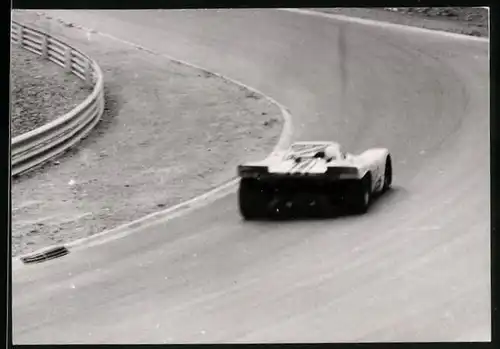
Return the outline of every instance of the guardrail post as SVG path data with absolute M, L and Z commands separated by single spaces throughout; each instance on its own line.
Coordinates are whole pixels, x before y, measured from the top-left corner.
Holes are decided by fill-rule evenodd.
M 102 89 L 99 97 L 100 107 L 101 114 L 103 111 L 104 113 L 105 107 L 105 101 L 104 94 L 104 90 Z
M 22 47 L 23 45 L 23 31 L 24 29 L 22 25 L 19 25 L 19 28 L 18 33 L 19 37 L 18 41 L 20 46 Z
M 87 85 L 87 86 L 92 87 L 93 83 L 92 78 L 92 66 L 89 60 L 85 59 L 84 62 L 84 69 L 85 81 Z
M 70 47 L 66 47 L 65 54 L 65 69 L 67 73 L 71 73 L 72 71 L 72 66 L 71 62 L 72 54 L 71 49 Z
M 47 36 L 43 35 L 42 38 L 41 56 L 43 59 L 47 59 L 48 57 L 48 40 Z

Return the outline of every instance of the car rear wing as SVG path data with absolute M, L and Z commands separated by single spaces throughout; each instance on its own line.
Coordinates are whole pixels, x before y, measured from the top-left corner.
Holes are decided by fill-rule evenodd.
M 242 178 L 278 178 L 301 177 L 322 177 L 335 180 L 342 179 L 356 179 L 359 175 L 359 170 L 355 167 L 349 166 L 329 167 L 324 173 L 300 172 L 270 172 L 267 166 L 244 165 L 240 165 L 237 169 L 238 176 Z

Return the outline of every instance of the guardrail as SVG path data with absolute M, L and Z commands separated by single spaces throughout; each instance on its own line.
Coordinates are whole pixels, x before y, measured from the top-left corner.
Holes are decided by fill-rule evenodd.
M 11 155 L 12 175 L 18 175 L 27 171 L 66 151 L 88 135 L 100 120 L 104 110 L 104 86 L 102 71 L 95 61 L 83 53 L 61 40 L 41 31 L 11 20 L 11 42 L 47 59 L 64 68 L 67 73 L 71 73 L 86 82 L 89 86 L 93 86 L 92 92 L 82 103 L 66 114 L 61 116 L 53 121 L 33 130 L 15 137 L 11 143 Z

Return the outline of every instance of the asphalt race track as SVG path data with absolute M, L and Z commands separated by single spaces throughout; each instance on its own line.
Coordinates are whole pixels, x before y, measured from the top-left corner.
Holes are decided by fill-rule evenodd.
M 487 43 L 368 26 L 276 10 L 209 10 L 205 11 L 64 11 L 56 15 L 219 72 L 263 91 L 288 107 L 294 117 L 294 140 L 338 140 L 354 153 L 376 145 L 391 149 L 395 168 L 394 191 L 378 200 L 366 216 L 315 220 L 244 223 L 239 216 L 234 193 L 167 223 L 42 264 L 22 267 L 13 271 L 13 338 L 15 344 L 69 343 L 295 342 L 416 341 L 490 341 L 490 240 L 489 131 L 489 67 Z

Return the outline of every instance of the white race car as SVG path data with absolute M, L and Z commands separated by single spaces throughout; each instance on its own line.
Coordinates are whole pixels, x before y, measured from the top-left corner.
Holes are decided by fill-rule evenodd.
M 292 207 L 306 203 L 308 207 L 317 207 L 318 202 L 326 199 L 329 203 L 346 208 L 353 212 L 360 213 L 367 212 L 373 196 L 384 192 L 392 185 L 392 162 L 390 152 L 384 148 L 376 148 L 370 149 L 358 155 L 344 153 L 338 143 L 324 141 L 296 142 L 283 152 L 278 152 L 263 161 L 243 164 L 238 166 L 238 174 L 240 178 L 239 191 L 239 207 L 241 215 L 246 219 L 253 219 L 262 218 L 270 213 L 284 211 Z

